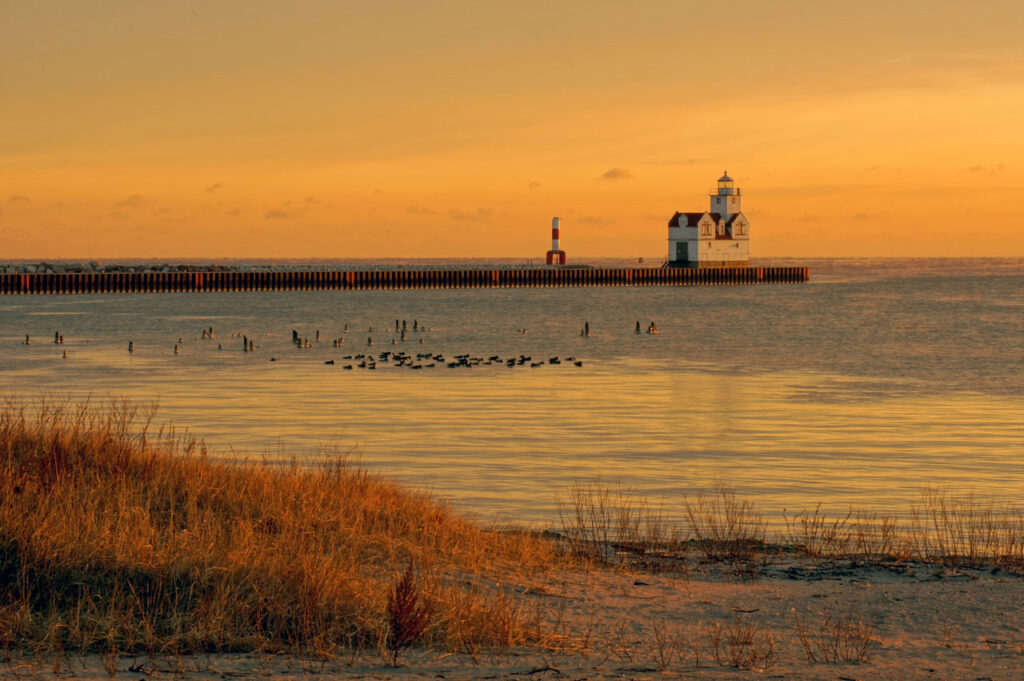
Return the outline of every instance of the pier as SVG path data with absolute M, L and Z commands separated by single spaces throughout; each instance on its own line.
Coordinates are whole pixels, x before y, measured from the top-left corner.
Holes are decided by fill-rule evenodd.
M 183 271 L 159 272 L 26 273 L 0 274 L 0 295 L 131 293 L 148 293 L 260 291 L 505 288 L 616 286 L 705 286 L 803 283 L 809 279 L 808 267 L 640 268 L 543 267 L 523 268 L 466 268 L 436 269 L 375 269 L 275 271 Z

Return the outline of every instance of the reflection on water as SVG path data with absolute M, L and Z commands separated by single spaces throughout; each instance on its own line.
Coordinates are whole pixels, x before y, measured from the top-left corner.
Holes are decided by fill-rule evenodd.
M 357 448 L 366 466 L 450 497 L 477 511 L 523 520 L 549 521 L 556 516 L 555 497 L 575 477 L 604 477 L 664 500 L 671 511 L 682 494 L 721 480 L 757 496 L 761 507 L 772 510 L 857 504 L 900 511 L 925 482 L 1016 498 L 1024 487 L 1024 281 L 1019 261 L 999 261 L 956 278 L 936 276 L 935 262 L 905 262 L 898 277 L 872 279 L 845 261 L 814 265 L 815 282 L 804 286 L 708 288 L 649 288 L 240 293 L 0 298 L 0 374 L 4 390 L 24 397 L 46 392 L 159 399 L 162 417 L 188 428 L 219 450 L 275 456 L 310 455 L 325 443 Z M 377 370 L 343 369 L 345 355 L 389 350 L 422 353 L 581 358 L 584 365 L 560 364 L 409 370 L 378 361 Z M 290 343 L 292 328 L 312 340 L 319 328 L 323 342 L 301 351 Z M 408 341 L 393 344 L 395 318 L 409 321 Z M 657 321 L 660 335 L 633 334 L 635 322 Z M 256 353 L 241 352 L 241 334 L 256 340 Z M 217 333 L 212 341 L 198 337 L 210 325 Z M 51 343 L 57 329 L 66 337 L 63 347 Z M 586 321 L 594 334 L 587 339 L 578 333 Z M 330 339 L 342 336 L 346 345 L 334 349 Z M 413 333 L 413 319 L 430 330 Z M 27 332 L 36 340 L 29 346 L 20 344 Z

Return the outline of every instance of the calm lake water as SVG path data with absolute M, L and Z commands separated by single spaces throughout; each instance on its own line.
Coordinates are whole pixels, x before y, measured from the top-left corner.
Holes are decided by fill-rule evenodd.
M 859 505 L 901 511 L 926 483 L 1012 500 L 1024 493 L 1024 260 L 850 260 L 772 260 L 772 264 L 810 266 L 811 283 L 775 286 L 292 292 L 0 297 L 0 392 L 27 400 L 45 394 L 159 400 L 159 419 L 187 428 L 224 456 L 309 457 L 327 445 L 356 450 L 365 466 L 455 501 L 461 507 L 512 522 L 556 522 L 556 500 L 576 477 L 620 483 L 678 511 L 682 495 L 722 481 L 753 497 L 767 513 L 824 505 L 831 510 Z M 343 368 L 344 356 L 373 351 L 490 356 L 577 357 L 584 365 L 446 367 L 412 370 L 378 362 L 376 370 Z M 322 341 L 300 351 L 291 342 L 292 329 L 313 340 L 319 329 Z M 408 321 L 408 340 L 393 345 L 395 319 Z M 635 322 L 657 324 L 659 335 L 634 334 Z M 256 341 L 256 352 L 242 353 L 241 333 Z M 201 330 L 213 326 L 216 338 L 201 339 Z M 59 329 L 66 344 L 51 342 Z M 429 330 L 412 332 L 414 320 Z M 580 337 L 585 322 L 593 335 Z

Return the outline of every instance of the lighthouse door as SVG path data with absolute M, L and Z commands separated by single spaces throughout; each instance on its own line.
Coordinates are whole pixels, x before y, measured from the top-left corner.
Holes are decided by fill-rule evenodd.
M 688 255 L 688 244 L 685 242 L 676 242 L 676 249 L 675 260 L 681 262 L 686 262 L 689 260 Z

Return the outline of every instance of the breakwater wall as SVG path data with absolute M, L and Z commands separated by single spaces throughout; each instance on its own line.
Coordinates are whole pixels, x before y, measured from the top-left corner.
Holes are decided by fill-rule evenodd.
M 355 290 L 378 289 L 621 286 L 691 286 L 802 283 L 809 279 L 807 267 L 664 268 L 550 268 L 498 268 L 288 271 L 225 271 L 34 273 L 0 274 L 0 294 L 12 295 L 39 294 L 136 293 L 306 290 Z

